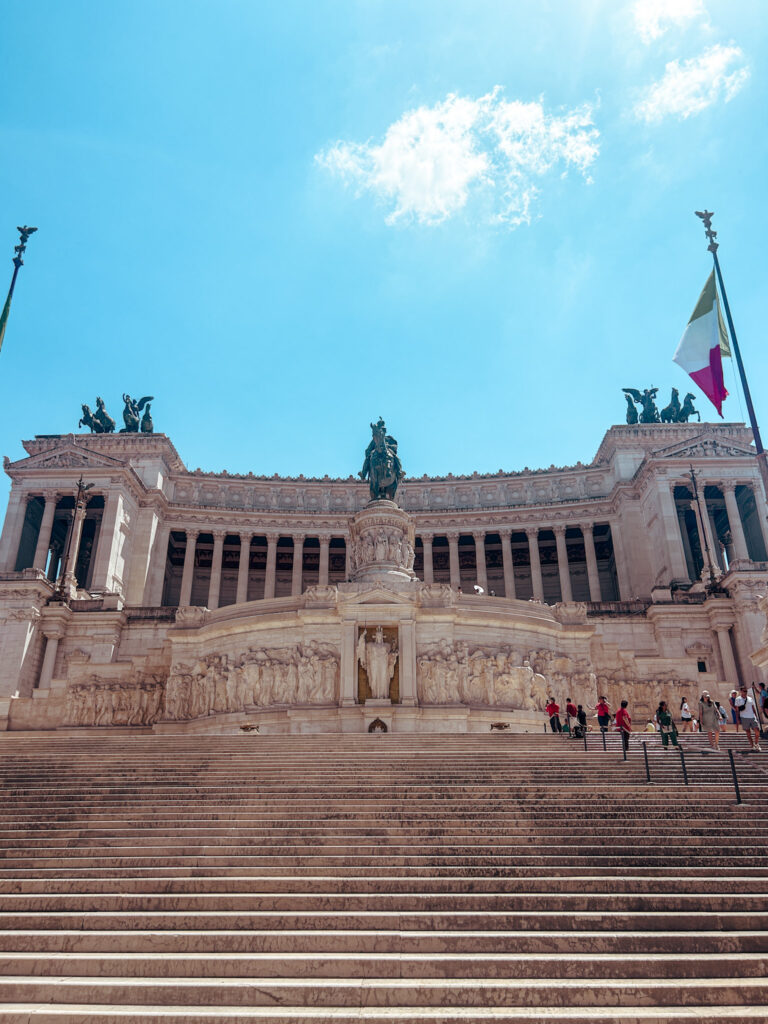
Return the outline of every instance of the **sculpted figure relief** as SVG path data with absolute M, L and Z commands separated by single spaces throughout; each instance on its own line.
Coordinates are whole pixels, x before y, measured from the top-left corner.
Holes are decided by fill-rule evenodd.
M 480 647 L 472 649 L 464 642 L 453 644 L 444 639 L 438 644 L 425 650 L 417 659 L 417 682 L 420 701 L 425 704 L 449 704 L 454 703 L 488 705 L 500 705 L 539 710 L 547 695 L 547 680 L 532 667 L 528 659 L 522 660 L 519 651 L 509 647 L 494 649 Z
M 328 704 L 336 701 L 338 693 L 339 657 L 335 649 L 328 644 L 312 641 L 305 645 L 270 649 L 251 649 L 234 661 L 226 655 L 208 654 L 191 666 L 180 663 L 173 666 L 166 687 L 166 718 L 173 720 L 182 720 L 241 710 L 246 707 L 303 704 Z
M 390 684 L 393 678 L 397 655 L 396 647 L 388 643 L 383 636 L 383 629 L 379 625 L 372 640 L 367 639 L 367 630 L 363 630 L 359 637 L 357 651 L 357 659 L 365 669 L 373 699 L 390 699 Z
M 164 688 L 162 682 L 109 683 L 93 675 L 87 682 L 69 685 L 65 695 L 65 723 L 72 726 L 144 726 L 152 724 L 162 716 L 164 708 Z

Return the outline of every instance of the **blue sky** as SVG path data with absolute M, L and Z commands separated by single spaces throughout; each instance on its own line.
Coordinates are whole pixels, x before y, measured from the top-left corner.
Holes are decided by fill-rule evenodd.
M 102 395 L 119 421 L 122 393 L 154 395 L 154 426 L 171 437 L 188 467 L 241 472 L 345 476 L 358 470 L 373 418 L 384 415 L 410 475 L 506 470 L 590 461 L 606 428 L 624 420 L 623 386 L 689 389 L 672 355 L 712 264 L 693 209 L 715 209 L 724 275 L 758 410 L 768 432 L 762 309 L 766 274 L 766 17 L 759 1 L 679 0 L 536 2 L 160 0 L 29 0 L 5 6 L 0 50 L 5 83 L 0 104 L 0 255 L 9 281 L 16 224 L 35 223 L 0 359 L 0 434 L 3 454 L 19 458 L 21 437 L 77 430 L 81 404 Z M 735 395 L 725 403 L 726 420 L 744 418 Z M 701 395 L 704 419 L 717 416 Z

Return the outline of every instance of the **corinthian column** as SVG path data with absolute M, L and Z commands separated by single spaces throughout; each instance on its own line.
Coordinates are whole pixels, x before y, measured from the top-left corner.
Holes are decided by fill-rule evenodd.
M 44 570 L 46 566 L 50 546 L 52 529 L 58 495 L 56 491 L 46 491 L 43 496 L 45 503 L 38 539 L 34 555 L 33 567 Z
M 450 532 L 447 536 L 449 545 L 450 583 L 451 587 L 459 587 L 461 583 L 460 573 L 459 550 L 458 546 L 459 534 L 456 532 Z
M 590 596 L 590 600 L 594 602 L 600 602 L 602 599 L 598 568 L 594 543 L 594 523 L 587 523 L 581 525 L 584 541 Z
M 559 524 L 553 528 L 555 534 L 557 550 L 559 579 L 560 580 L 561 598 L 564 602 L 571 602 L 573 599 L 565 535 L 566 529 L 565 525 Z
M 272 533 L 267 535 L 268 546 L 267 551 L 265 582 L 264 598 L 269 599 L 274 598 L 275 594 L 276 574 L 276 565 L 277 543 L 279 538 L 278 534 Z
M 731 536 L 733 544 L 733 551 L 734 559 L 743 560 L 748 560 L 749 556 L 740 513 L 735 492 L 736 484 L 731 482 L 725 482 L 722 486 L 726 507 Z
M 302 592 L 303 570 L 303 555 L 304 535 L 295 535 L 293 538 L 293 554 L 291 594 L 295 597 L 300 596 Z
M 475 543 L 477 584 L 487 592 L 488 587 L 485 545 L 485 534 L 482 532 L 473 533 Z
M 539 532 L 538 528 L 527 528 L 525 531 L 528 539 L 533 596 L 536 600 L 543 602 L 544 597 L 538 539 Z
M 319 539 L 320 544 L 319 565 L 319 575 L 318 582 L 320 586 L 327 586 L 329 581 L 329 552 L 330 538 L 321 536 Z
M 214 545 L 212 558 L 208 597 L 208 608 L 215 611 L 219 606 L 221 577 L 222 571 L 223 545 L 226 531 L 221 529 L 213 530 Z
M 429 584 L 433 583 L 433 551 L 432 549 L 433 535 L 432 533 L 421 534 L 423 557 L 423 582 Z
M 186 530 L 186 544 L 179 602 L 180 606 L 186 606 L 190 604 L 193 579 L 197 539 L 199 532 L 198 530 Z
M 514 575 L 514 564 L 511 546 L 511 529 L 502 529 L 500 532 L 502 550 L 505 593 L 506 598 L 511 599 L 515 599 L 516 595 Z
M 251 533 L 245 533 L 240 535 L 240 551 L 238 571 L 236 603 L 245 603 L 247 599 L 250 559 Z

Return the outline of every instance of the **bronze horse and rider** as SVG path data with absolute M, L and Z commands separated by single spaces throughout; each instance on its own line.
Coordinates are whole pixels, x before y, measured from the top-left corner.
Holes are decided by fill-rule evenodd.
M 397 451 L 397 440 L 387 433 L 384 421 L 381 416 L 376 424 L 370 423 L 373 436 L 365 452 L 365 460 L 359 475 L 362 480 L 368 479 L 371 499 L 373 501 L 384 499 L 394 501 L 396 491 L 400 481 L 405 476 Z

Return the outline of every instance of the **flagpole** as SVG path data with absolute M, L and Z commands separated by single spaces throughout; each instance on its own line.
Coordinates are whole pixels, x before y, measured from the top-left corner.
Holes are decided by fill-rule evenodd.
M 0 347 L 1 349 L 3 340 L 11 303 L 20 267 L 23 265 L 23 258 L 28 240 L 31 234 L 37 231 L 37 227 L 22 226 L 24 227 L 16 227 L 20 235 L 20 243 L 14 247 L 15 255 L 13 259 L 14 269 L 6 301 L 0 319 Z
M 702 220 L 708 242 L 708 249 L 712 254 L 717 278 L 725 309 L 729 330 L 754 439 L 757 461 L 766 494 L 768 498 L 768 467 L 749 387 L 738 343 L 717 253 L 719 245 L 716 240 L 717 232 L 712 229 L 711 224 L 714 213 L 705 209 L 703 212 L 695 211 L 696 216 Z

